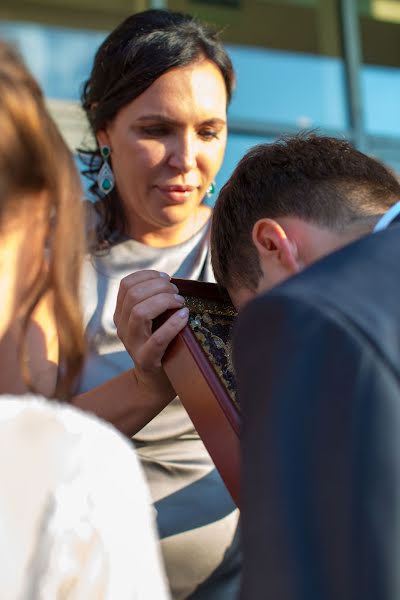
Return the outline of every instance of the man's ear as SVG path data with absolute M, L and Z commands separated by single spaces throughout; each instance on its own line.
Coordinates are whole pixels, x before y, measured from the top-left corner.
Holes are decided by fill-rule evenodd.
M 289 238 L 284 228 L 275 220 L 268 218 L 262 218 L 255 223 L 252 233 L 252 240 L 257 249 L 262 269 L 271 269 L 271 267 L 283 269 L 289 276 L 299 272 L 300 268 L 297 244 L 295 241 Z

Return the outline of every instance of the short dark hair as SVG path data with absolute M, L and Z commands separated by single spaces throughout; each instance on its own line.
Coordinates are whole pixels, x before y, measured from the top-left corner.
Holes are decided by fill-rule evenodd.
M 357 227 L 368 231 L 383 213 L 400 198 L 400 183 L 392 173 L 378 161 L 360 152 L 345 140 L 311 134 L 300 134 L 296 136 L 283 138 L 274 143 L 255 146 L 241 160 L 228 181 L 221 190 L 214 209 L 211 239 L 213 269 L 217 282 L 225 287 L 236 285 L 256 290 L 261 274 L 257 251 L 252 241 L 252 228 L 259 219 L 295 216 L 305 221 L 340 232 Z
M 230 59 L 216 31 L 189 15 L 165 10 L 153 9 L 131 15 L 109 34 L 97 51 L 90 76 L 84 86 L 81 101 L 94 134 L 111 122 L 121 109 L 143 93 L 161 76 L 172 68 L 187 66 L 203 58 L 210 60 L 218 67 L 225 83 L 228 105 L 231 99 L 234 83 L 234 70 Z M 104 198 L 96 186 L 97 174 L 101 165 L 101 156 L 98 148 L 93 151 L 80 149 L 80 156 L 87 165 L 85 175 L 92 180 L 91 192 L 101 200 L 101 217 L 98 232 L 105 240 L 123 227 L 123 208 L 116 188 Z

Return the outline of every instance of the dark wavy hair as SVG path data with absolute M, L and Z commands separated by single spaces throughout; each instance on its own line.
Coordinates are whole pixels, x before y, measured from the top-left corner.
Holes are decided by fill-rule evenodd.
M 212 265 L 217 282 L 224 287 L 241 287 L 256 290 L 261 274 L 257 251 L 252 239 L 253 226 L 261 218 L 297 217 L 305 221 L 339 232 L 356 230 L 367 233 L 375 223 L 400 197 L 400 181 L 380 162 L 358 151 L 346 140 L 320 136 L 313 133 L 304 133 L 296 136 L 283 138 L 274 143 L 255 146 L 241 159 L 230 178 L 222 189 L 214 206 L 211 237 Z
M 90 76 L 84 86 L 81 101 L 94 135 L 112 121 L 121 109 L 148 89 L 155 80 L 172 68 L 187 66 L 202 58 L 212 61 L 219 69 L 225 82 L 228 104 L 231 99 L 234 83 L 234 73 L 231 61 L 220 40 L 217 32 L 189 15 L 163 10 L 148 10 L 130 16 L 109 34 L 97 51 Z M 97 246 L 107 245 L 124 230 L 124 215 L 122 203 L 116 188 L 104 197 L 95 183 L 102 160 L 98 146 L 95 150 L 79 149 L 79 155 L 87 167 L 83 172 L 92 182 L 89 190 L 99 201 L 94 205 L 98 214 L 97 233 Z

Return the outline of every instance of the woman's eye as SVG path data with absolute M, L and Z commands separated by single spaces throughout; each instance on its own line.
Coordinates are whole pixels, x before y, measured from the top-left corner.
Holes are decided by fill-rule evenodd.
M 219 135 L 219 132 L 213 129 L 203 129 L 205 130 L 200 130 L 199 133 L 200 137 L 201 137 L 206 140 L 218 139 Z
M 167 127 L 163 126 L 151 126 L 147 127 L 142 127 L 142 132 L 146 135 L 150 137 L 161 137 L 166 135 L 169 133 L 169 129 Z

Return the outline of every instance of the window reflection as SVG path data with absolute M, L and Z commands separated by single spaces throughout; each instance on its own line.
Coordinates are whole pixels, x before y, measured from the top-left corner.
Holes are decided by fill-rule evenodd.
M 93 60 L 94 53 L 106 34 L 102 32 L 70 29 L 66 28 L 41 25 L 42 24 L 0 22 L 0 38 L 16 43 L 19 49 L 32 72 L 39 82 L 46 95 L 50 98 L 69 100 L 78 100 L 82 84 L 87 77 Z
M 363 63 L 362 72 L 362 80 L 364 99 L 366 127 L 368 133 L 377 135 L 400 136 L 400 115 L 398 99 L 400 92 L 400 0 L 359 0 L 358 5 Z
M 229 49 L 237 74 L 237 86 L 230 111 L 230 117 L 238 119 L 250 118 L 261 123 L 270 122 L 294 126 L 300 129 L 318 127 L 344 130 L 348 127 L 345 100 L 345 86 L 343 62 L 338 58 L 246 47 L 232 47 Z

